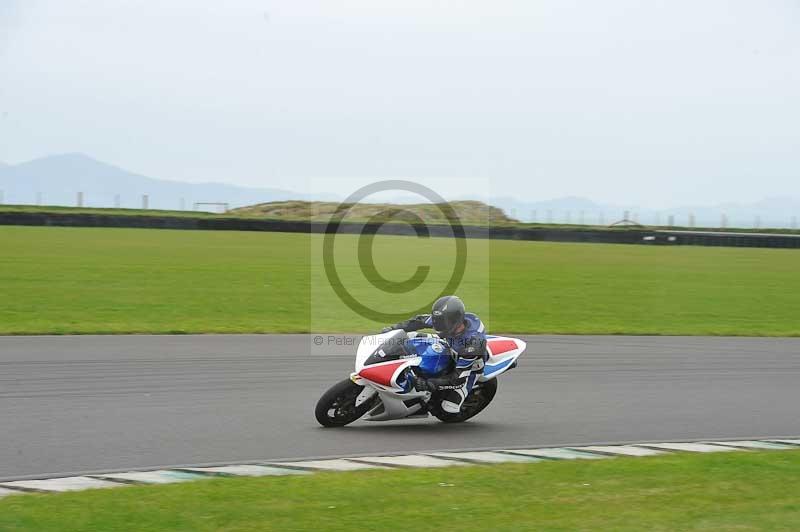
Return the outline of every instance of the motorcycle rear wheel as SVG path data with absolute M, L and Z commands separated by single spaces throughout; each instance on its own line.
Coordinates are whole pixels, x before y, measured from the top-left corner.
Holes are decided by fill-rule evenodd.
M 487 381 L 475 384 L 471 391 L 462 404 L 460 412 L 456 414 L 447 412 L 442 409 L 440 399 L 433 397 L 430 403 L 430 413 L 443 422 L 448 423 L 455 423 L 465 421 L 475 416 L 488 406 L 491 402 L 496 394 L 498 385 L 496 379 L 492 379 Z
M 379 398 L 377 394 L 356 407 L 355 400 L 365 388 L 354 383 L 349 378 L 337 383 L 322 395 L 315 408 L 315 415 L 318 422 L 325 427 L 342 427 L 357 420 L 374 407 L 376 402 Z

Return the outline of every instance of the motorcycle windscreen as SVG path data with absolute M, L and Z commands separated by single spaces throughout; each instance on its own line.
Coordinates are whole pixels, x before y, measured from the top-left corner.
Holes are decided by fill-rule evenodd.
M 409 351 L 406 344 L 405 337 L 393 338 L 379 345 L 373 353 L 365 360 L 364 365 L 367 366 L 398 359 L 405 358 L 414 353 Z

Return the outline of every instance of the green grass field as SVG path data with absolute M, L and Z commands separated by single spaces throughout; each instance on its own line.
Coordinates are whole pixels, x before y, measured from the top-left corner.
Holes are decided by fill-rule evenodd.
M 165 531 L 362 530 L 463 530 L 467 529 L 561 531 L 585 530 L 644 531 L 787 531 L 800 529 L 800 450 L 709 454 L 675 454 L 662 457 L 465 467 L 441 469 L 312 474 L 312 476 L 206 480 L 182 485 L 132 487 L 53 495 L 12 495 L 0 500 L 0 531 Z
M 0 334 L 56 333 L 365 332 L 381 325 L 349 312 L 331 292 L 318 258 L 319 235 L 248 232 L 29 227 L 1 226 L 0 237 Z M 458 291 L 470 308 L 484 317 L 490 331 L 512 333 L 751 335 L 800 336 L 800 251 L 789 250 L 548 243 L 472 240 L 466 276 Z M 420 262 L 432 264 L 431 283 L 438 290 L 449 275 L 453 240 L 379 236 L 375 242 L 376 265 L 383 276 L 396 281 L 408 277 Z M 341 236 L 337 242 L 337 261 L 344 285 L 358 297 L 386 308 L 401 308 L 436 293 L 423 290 L 404 298 L 378 293 L 365 282 L 355 262 L 356 236 Z

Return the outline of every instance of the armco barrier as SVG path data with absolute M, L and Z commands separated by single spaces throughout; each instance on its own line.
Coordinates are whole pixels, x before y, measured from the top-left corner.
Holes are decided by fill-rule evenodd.
M 0 212 L 0 225 L 135 228 L 175 229 L 190 230 L 218 230 L 315 233 L 337 230 L 342 233 L 358 234 L 368 226 L 381 234 L 411 236 L 417 236 L 415 229 L 407 224 L 367 224 L 346 222 L 329 226 L 323 222 L 284 221 L 218 217 L 138 216 L 80 213 L 50 213 Z M 544 228 L 464 226 L 466 236 L 470 238 L 487 238 L 509 240 L 656 245 L 680 245 L 779 248 L 800 248 L 800 235 L 763 234 L 633 229 L 604 230 Z M 429 225 L 424 232 L 436 237 L 452 237 L 452 229 L 446 225 Z

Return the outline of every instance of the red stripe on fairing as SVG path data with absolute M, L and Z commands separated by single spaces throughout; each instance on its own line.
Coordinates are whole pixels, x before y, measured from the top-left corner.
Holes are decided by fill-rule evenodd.
M 359 376 L 379 384 L 386 386 L 392 386 L 392 377 L 397 369 L 406 363 L 402 360 L 401 362 L 389 363 L 378 365 L 365 367 L 359 372 Z
M 517 343 L 513 340 L 489 340 L 488 346 L 492 354 L 495 355 L 518 349 Z

